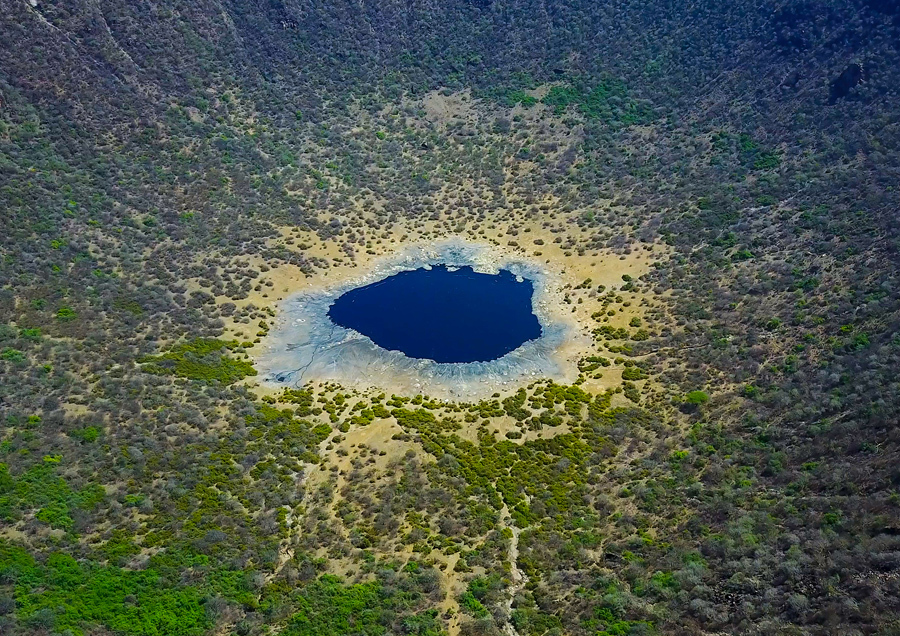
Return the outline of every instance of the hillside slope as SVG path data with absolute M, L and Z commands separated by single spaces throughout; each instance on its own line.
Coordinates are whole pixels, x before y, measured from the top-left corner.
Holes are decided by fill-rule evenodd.
M 139 2 L 0 0 L 0 632 L 90 634 L 527 634 L 894 633 L 900 624 L 900 478 L 897 415 L 900 410 L 900 188 L 900 8 L 888 0 L 812 0 L 801 2 L 431 2 Z M 563 290 L 575 310 L 596 321 L 594 355 L 579 361 L 584 383 L 565 387 L 539 382 L 473 405 L 348 391 L 325 383 L 279 394 L 260 382 L 252 361 L 292 283 L 344 276 L 402 242 L 448 235 L 495 242 L 590 276 L 596 264 L 647 256 L 647 273 L 598 287 L 600 278 Z

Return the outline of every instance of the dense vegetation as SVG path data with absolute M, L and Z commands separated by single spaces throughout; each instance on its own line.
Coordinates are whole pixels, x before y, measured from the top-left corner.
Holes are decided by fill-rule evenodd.
M 5 0 L 0 27 L 0 634 L 498 634 L 511 628 L 520 636 L 678 633 L 891 634 L 900 629 L 900 382 L 900 225 L 899 10 L 887 0 L 812 0 L 801 2 L 510 2 L 483 0 L 411 3 L 204 0 L 149 3 Z M 255 388 L 252 355 L 268 333 L 282 289 L 278 272 L 322 273 L 388 248 L 396 236 L 432 237 L 447 232 L 521 248 L 536 257 L 653 254 L 652 271 L 608 289 L 588 281 L 566 291 L 566 302 L 590 306 L 594 343 L 571 387 L 541 380 L 470 405 L 310 384 L 278 395 Z M 363 443 L 360 431 L 389 431 L 386 439 Z

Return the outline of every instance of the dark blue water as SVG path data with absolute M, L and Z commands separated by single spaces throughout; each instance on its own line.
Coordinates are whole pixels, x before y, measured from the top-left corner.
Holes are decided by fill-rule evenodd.
M 524 343 L 541 335 L 541 325 L 532 310 L 533 283 L 526 279 L 520 282 L 506 269 L 496 275 L 478 273 L 468 266 L 452 272 L 442 265 L 426 269 L 402 272 L 373 284 L 348 291 L 335 300 L 328 313 L 329 318 L 338 325 L 358 331 L 386 350 L 399 350 L 409 357 L 430 359 L 442 363 L 459 363 L 494 360 L 514 350 Z

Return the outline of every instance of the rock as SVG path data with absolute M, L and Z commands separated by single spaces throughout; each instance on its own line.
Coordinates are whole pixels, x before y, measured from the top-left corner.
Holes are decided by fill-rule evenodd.
M 801 77 L 799 71 L 795 70 L 787 75 L 781 82 L 780 86 L 787 88 L 796 88 L 797 85 Z
M 862 82 L 863 76 L 863 69 L 859 64 L 853 63 L 846 68 L 837 79 L 832 82 L 830 96 L 832 104 L 838 99 L 846 97 L 852 89 Z

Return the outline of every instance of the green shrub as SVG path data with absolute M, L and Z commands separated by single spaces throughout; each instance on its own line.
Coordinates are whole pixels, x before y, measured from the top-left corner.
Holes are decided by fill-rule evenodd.
M 701 390 L 696 390 L 688 393 L 685 397 L 684 401 L 688 404 L 699 406 L 704 404 L 710 400 L 709 395 L 705 392 Z
M 778 168 L 781 162 L 779 155 L 771 151 L 766 151 L 758 154 L 754 161 L 753 166 L 754 170 L 765 170 Z
M 623 383 L 623 393 L 625 397 L 636 404 L 640 402 L 640 393 L 637 388 L 633 383 L 627 381 Z
M 405 585 L 409 592 L 384 585 L 379 580 L 345 586 L 337 576 L 324 575 L 297 592 L 297 611 L 288 622 L 287 627 L 280 633 L 284 636 L 343 636 L 351 634 L 363 636 L 378 636 L 388 632 L 386 627 L 396 622 L 416 631 L 401 632 L 428 636 L 440 636 L 440 625 L 435 612 L 416 613 L 418 603 L 414 586 Z M 405 575 L 415 577 L 417 572 Z
M 19 330 L 19 335 L 21 338 L 35 342 L 41 341 L 41 330 L 38 328 L 23 328 Z
M 199 338 L 173 347 L 162 355 L 145 357 L 139 360 L 146 372 L 162 375 L 172 375 L 205 382 L 219 381 L 223 384 L 230 384 L 246 377 L 257 375 L 256 371 L 250 362 L 229 357 L 225 351 L 239 347 L 239 342 Z
M 80 563 L 70 556 L 60 553 L 49 554 L 45 565 L 39 564 L 27 551 L 0 539 L 0 575 L 17 582 L 15 590 L 18 618 L 28 625 L 37 617 L 49 616 L 54 633 L 71 633 L 77 636 L 98 632 L 97 627 L 126 636 L 200 636 L 210 627 L 202 595 L 196 587 L 177 587 L 163 582 L 155 570 L 131 571 L 89 563 Z
M 89 426 L 82 429 L 75 430 L 68 433 L 70 437 L 81 440 L 83 442 L 91 443 L 97 440 L 100 435 L 100 429 L 95 426 Z
M 21 351 L 11 348 L 6 347 L 0 353 L 0 359 L 11 362 L 17 363 L 25 361 L 25 354 Z

